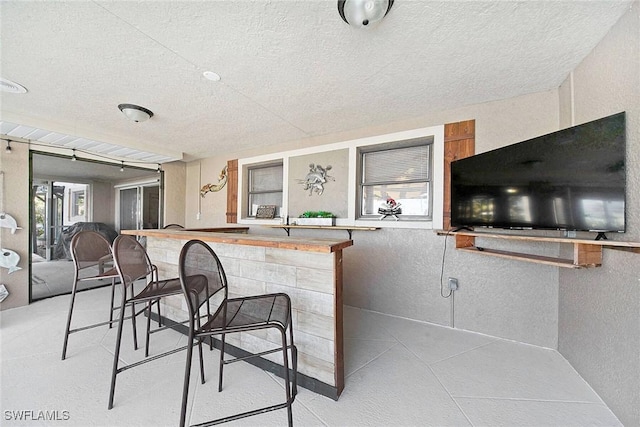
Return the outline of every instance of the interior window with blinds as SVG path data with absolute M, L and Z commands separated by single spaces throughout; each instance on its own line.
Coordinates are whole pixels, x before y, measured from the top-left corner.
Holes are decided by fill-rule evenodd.
M 276 205 L 276 216 L 281 216 L 282 201 L 283 195 L 283 167 L 281 163 L 276 165 L 270 165 L 248 168 L 248 216 L 255 217 L 259 206 L 264 205 Z
M 383 146 L 378 146 L 373 150 L 360 150 L 360 217 L 367 217 L 372 216 L 379 217 L 378 209 L 390 198 L 400 205 L 402 211 L 401 216 L 408 219 L 426 220 L 431 218 L 431 168 L 432 138 L 407 146 L 401 146 L 397 143 Z

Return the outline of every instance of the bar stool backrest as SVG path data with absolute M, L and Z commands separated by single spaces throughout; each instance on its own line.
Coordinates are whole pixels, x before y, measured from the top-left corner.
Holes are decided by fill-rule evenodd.
M 184 227 L 182 225 L 178 224 L 168 224 L 163 227 L 163 229 L 184 229 Z
M 94 231 L 85 230 L 75 234 L 71 240 L 70 247 L 72 257 L 76 270 L 98 265 L 102 262 L 109 259 L 112 253 L 109 241 L 99 233 Z
M 223 292 L 222 296 L 225 300 L 228 296 L 227 279 L 222 265 L 219 259 L 211 247 L 201 241 L 195 240 L 191 240 L 184 245 L 181 252 L 179 262 L 179 273 L 181 285 L 184 293 L 187 298 L 187 305 L 192 319 L 199 311 L 200 307 L 220 291 Z
M 127 235 L 120 235 L 114 240 L 113 247 L 113 253 L 117 269 L 124 286 L 128 286 L 138 280 L 146 277 L 152 273 L 152 264 L 144 248 L 133 236 Z

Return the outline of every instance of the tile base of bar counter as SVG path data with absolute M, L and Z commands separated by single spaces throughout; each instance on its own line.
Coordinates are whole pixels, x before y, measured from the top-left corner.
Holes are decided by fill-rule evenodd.
M 287 293 L 291 297 L 294 332 L 294 341 L 298 349 L 298 359 L 299 385 L 336 400 L 344 387 L 343 318 L 342 288 L 343 284 L 342 250 L 354 244 L 351 240 L 313 239 L 265 236 L 261 235 L 181 230 L 122 230 L 123 234 L 146 236 L 148 253 L 151 260 L 158 267 L 160 278 L 177 277 L 177 264 L 181 248 L 189 239 L 199 239 L 208 243 L 219 256 L 228 279 L 230 297 L 279 292 Z M 237 357 L 242 351 L 259 352 L 271 348 L 279 343 L 279 335 L 271 331 L 264 330 L 251 333 L 230 334 L 226 342 L 237 350 L 229 353 Z M 176 322 L 186 321 L 186 304 L 182 295 L 164 299 L 162 316 Z M 274 354 L 255 364 L 271 372 L 282 366 L 281 356 Z M 150 348 L 153 352 L 153 339 Z

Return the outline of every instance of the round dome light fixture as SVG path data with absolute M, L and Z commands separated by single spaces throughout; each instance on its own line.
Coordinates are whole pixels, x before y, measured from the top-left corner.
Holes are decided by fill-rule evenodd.
M 119 104 L 118 107 L 127 118 L 135 122 L 144 122 L 154 116 L 153 112 L 143 107 L 133 104 Z
M 391 8 L 394 0 L 338 0 L 338 10 L 342 19 L 348 24 L 358 28 L 367 27 L 378 22 L 387 15 Z

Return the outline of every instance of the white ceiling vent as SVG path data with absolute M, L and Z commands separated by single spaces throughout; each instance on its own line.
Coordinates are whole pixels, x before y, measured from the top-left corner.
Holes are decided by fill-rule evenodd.
M 19 84 L 3 78 L 0 78 L 0 87 L 3 93 L 4 92 L 22 94 L 27 93 L 27 89 L 21 85 Z

